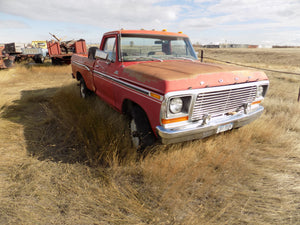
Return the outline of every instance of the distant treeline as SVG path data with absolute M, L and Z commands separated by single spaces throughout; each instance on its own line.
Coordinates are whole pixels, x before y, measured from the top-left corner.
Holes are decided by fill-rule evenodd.
M 195 44 L 192 46 L 202 48 L 260 48 L 260 46 L 258 45 L 239 44 L 211 44 L 205 45 Z M 275 46 L 270 46 L 269 48 L 300 48 L 300 46 L 285 46 L 273 45 Z
M 196 47 L 209 48 L 257 48 L 260 46 L 256 45 L 240 44 L 215 44 L 201 45 L 195 44 L 197 45 L 193 45 Z
M 274 45 L 276 46 L 272 46 L 272 48 L 300 48 L 300 46 L 284 46 Z

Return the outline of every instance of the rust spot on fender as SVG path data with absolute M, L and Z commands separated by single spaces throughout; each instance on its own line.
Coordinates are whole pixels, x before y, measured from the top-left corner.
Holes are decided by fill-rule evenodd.
M 204 63 L 188 61 L 165 61 L 163 62 L 157 62 L 141 63 L 133 65 L 127 66 L 124 70 L 129 76 L 135 78 L 141 82 L 149 82 L 157 80 L 163 80 L 168 81 L 175 80 L 190 79 L 195 77 L 201 74 L 208 74 L 213 73 L 235 71 L 240 70 L 244 70 L 244 68 L 234 66 L 220 65 Z

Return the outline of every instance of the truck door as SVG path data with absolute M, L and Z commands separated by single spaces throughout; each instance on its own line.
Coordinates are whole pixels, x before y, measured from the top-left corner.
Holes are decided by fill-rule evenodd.
M 107 53 L 108 53 L 108 58 L 107 60 L 97 59 L 94 65 L 93 76 L 96 89 L 96 93 L 105 101 L 112 105 L 114 105 L 114 88 L 115 84 L 113 80 L 116 76 L 117 64 L 118 64 L 117 59 L 117 50 L 116 52 L 117 47 L 116 36 L 108 36 L 104 41 L 104 45 L 102 49 Z

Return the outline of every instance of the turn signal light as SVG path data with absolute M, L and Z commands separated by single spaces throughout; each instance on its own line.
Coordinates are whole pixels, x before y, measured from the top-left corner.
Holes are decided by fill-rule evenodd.
M 161 100 L 161 96 L 158 94 L 151 92 L 150 91 L 150 96 L 155 98 Z
M 188 116 L 186 116 L 184 117 L 175 118 L 169 119 L 163 119 L 161 120 L 162 124 L 167 124 L 186 121 L 188 120 Z
M 261 102 L 261 100 L 253 102 L 252 101 L 251 105 L 258 104 L 262 103 Z

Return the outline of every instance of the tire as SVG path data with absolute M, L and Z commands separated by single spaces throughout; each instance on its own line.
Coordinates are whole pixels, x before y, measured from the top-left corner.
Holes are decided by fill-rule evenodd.
M 80 85 L 79 83 L 80 89 L 80 94 L 81 98 L 85 99 L 90 95 L 90 91 L 86 86 L 85 82 L 83 78 L 80 79 Z
M 37 57 L 36 54 L 33 58 L 33 59 L 35 63 L 39 63 L 38 55 Z
M 64 62 L 62 58 L 51 58 L 52 64 L 53 65 L 63 65 Z
M 6 60 L 2 60 L 4 61 L 4 65 L 8 68 L 13 66 L 13 60 L 8 59 L 4 59 Z
M 156 139 L 154 135 L 150 125 L 147 117 L 145 113 L 141 108 L 137 106 L 133 106 L 131 111 L 130 120 L 129 124 L 132 142 L 133 147 L 140 151 L 144 150 L 147 146 L 150 146 L 154 144 Z
M 39 64 L 44 63 L 45 58 L 43 58 L 45 57 L 41 55 L 38 55 L 34 56 L 34 59 L 35 63 L 41 63 Z
M 42 55 L 40 55 L 39 58 L 39 63 L 43 64 L 45 60 L 45 57 Z
M 57 59 L 55 58 L 51 58 L 52 65 L 58 65 L 59 64 Z

